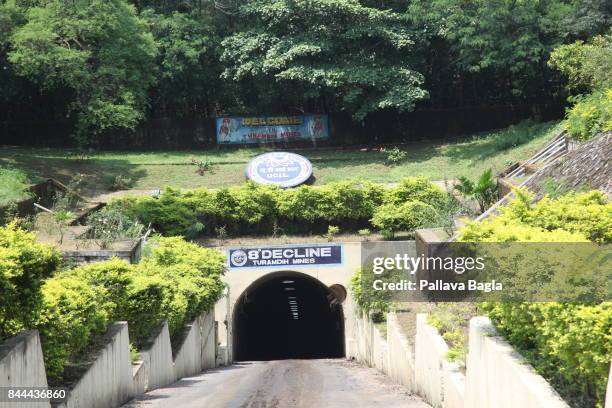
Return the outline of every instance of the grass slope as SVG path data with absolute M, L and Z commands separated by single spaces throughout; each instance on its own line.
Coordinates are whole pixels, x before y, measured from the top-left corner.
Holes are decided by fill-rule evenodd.
M 132 178 L 136 189 L 162 188 L 167 185 L 182 187 L 217 187 L 243 183 L 245 164 L 254 156 L 271 149 L 260 148 L 214 149 L 202 151 L 134 152 L 102 152 L 94 153 L 84 159 L 67 150 L 0 147 L 0 165 L 8 165 L 28 170 L 31 177 L 53 177 L 65 182 L 78 173 L 86 174 L 87 188 L 90 193 L 107 191 L 116 175 Z M 463 175 L 474 177 L 489 167 L 498 172 L 509 163 L 526 158 L 550 138 L 558 126 L 558 122 L 536 123 L 527 121 L 503 130 L 480 134 L 447 144 L 431 143 L 418 143 L 401 146 L 407 153 L 407 158 L 402 164 L 391 166 L 385 164 L 386 153 L 378 150 L 362 151 L 358 149 L 335 150 L 331 149 L 304 149 L 295 151 L 312 160 L 317 184 L 346 179 L 359 179 L 380 182 L 395 182 L 406 176 L 422 175 L 433 180 L 450 179 Z M 195 173 L 195 166 L 191 165 L 191 158 L 213 162 L 213 172 L 202 176 Z

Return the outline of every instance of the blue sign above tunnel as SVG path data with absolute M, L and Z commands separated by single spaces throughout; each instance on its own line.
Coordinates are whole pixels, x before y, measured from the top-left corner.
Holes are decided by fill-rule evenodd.
M 343 248 L 341 244 L 317 244 L 313 245 L 302 245 L 267 247 L 228 248 L 228 262 L 230 268 L 267 267 L 286 267 L 326 265 L 341 265 L 343 261 Z

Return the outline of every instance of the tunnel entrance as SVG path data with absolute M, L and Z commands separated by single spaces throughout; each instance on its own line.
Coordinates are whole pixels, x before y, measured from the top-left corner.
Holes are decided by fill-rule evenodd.
M 337 285 L 330 289 L 316 279 L 302 273 L 288 271 L 272 273 L 261 278 L 251 284 L 236 301 L 233 314 L 234 361 L 289 359 L 290 358 L 331 358 L 344 357 L 344 317 L 341 303 L 344 299 L 338 295 Z

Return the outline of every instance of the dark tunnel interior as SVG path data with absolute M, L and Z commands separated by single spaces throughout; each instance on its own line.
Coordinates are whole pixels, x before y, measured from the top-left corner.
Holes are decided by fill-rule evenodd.
M 233 320 L 234 356 L 235 361 L 270 360 L 296 358 L 335 358 L 344 356 L 344 319 L 341 302 L 336 291 L 331 290 L 319 281 L 305 274 L 294 272 L 278 272 L 264 276 L 249 286 L 236 302 Z

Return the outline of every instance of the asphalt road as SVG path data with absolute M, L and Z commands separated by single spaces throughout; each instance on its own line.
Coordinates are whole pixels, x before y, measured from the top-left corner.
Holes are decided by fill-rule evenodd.
M 424 408 L 431 407 L 414 396 L 410 395 L 399 386 L 392 385 L 386 377 L 376 371 L 342 359 L 326 360 L 282 360 L 278 361 L 237 363 L 229 367 L 206 371 L 198 376 L 183 379 L 168 387 L 153 391 L 123 406 L 123 408 L 296 408 Z

